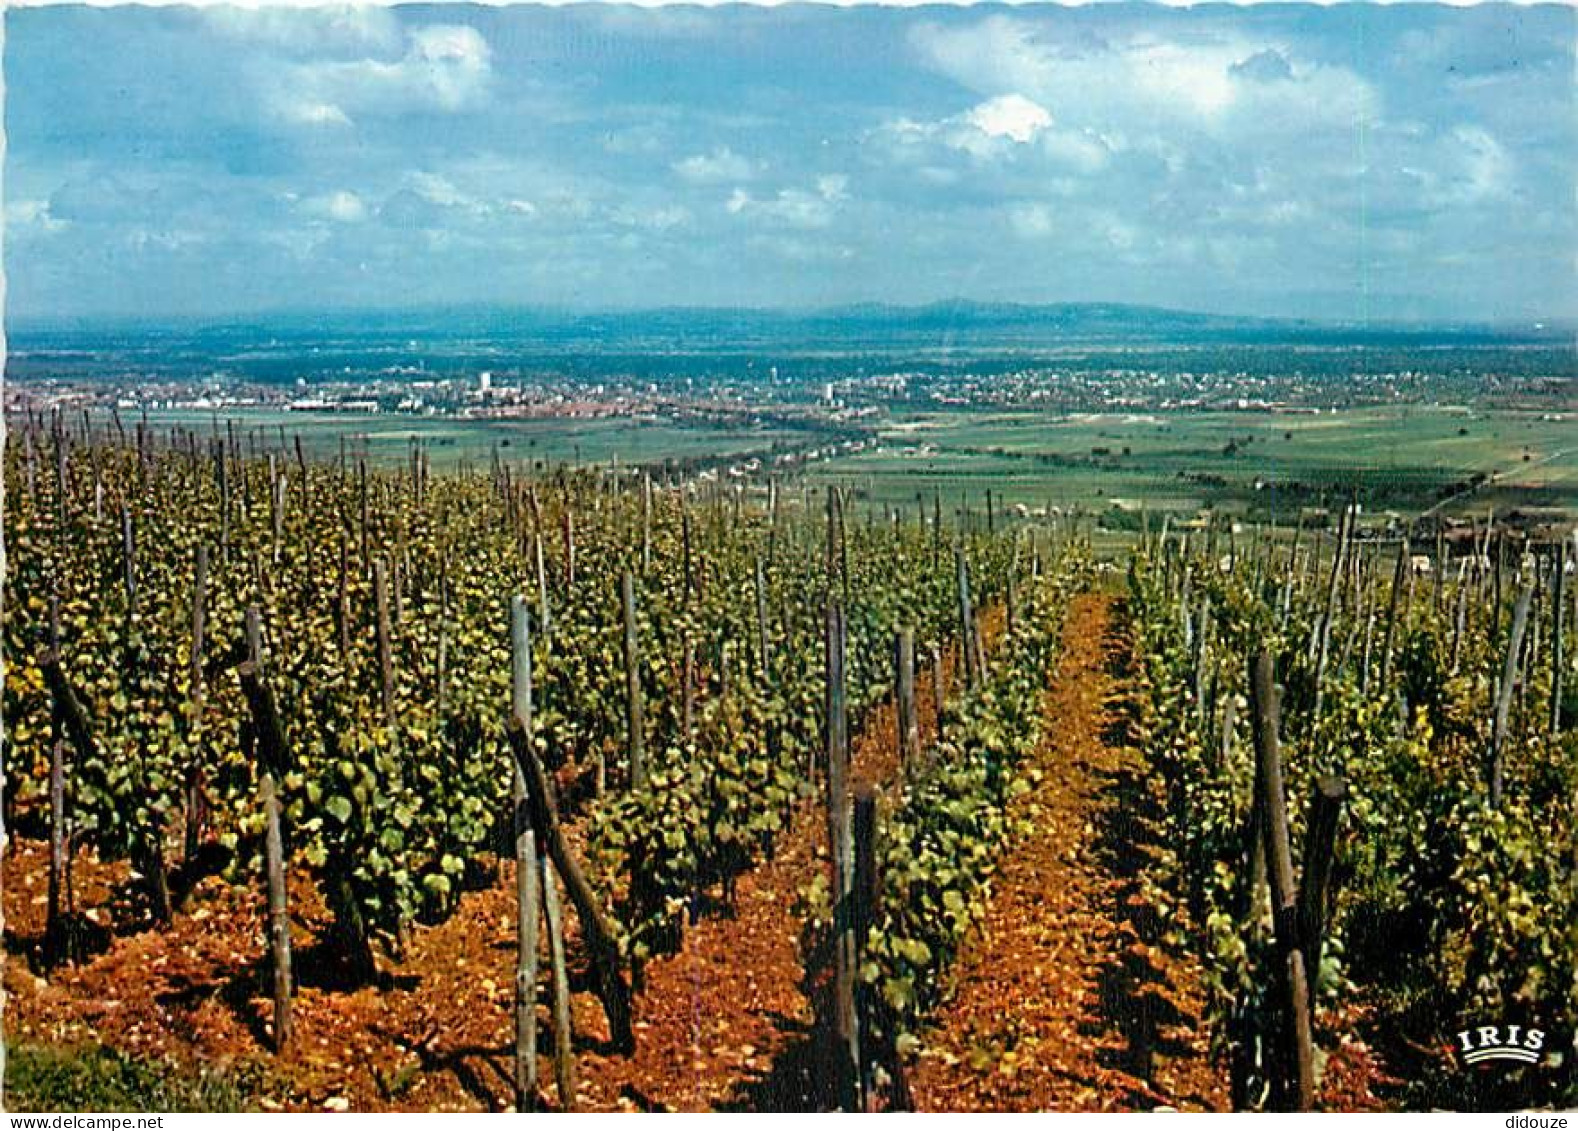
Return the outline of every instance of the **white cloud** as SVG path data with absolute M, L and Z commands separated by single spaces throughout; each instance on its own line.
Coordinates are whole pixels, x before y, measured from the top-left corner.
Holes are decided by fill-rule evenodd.
M 347 4 L 302 8 L 275 6 L 247 8 L 231 4 L 203 8 L 202 19 L 216 31 L 228 37 L 301 55 L 385 53 L 399 49 L 402 39 L 400 24 L 394 13 L 379 5 Z
M 965 115 L 965 121 L 989 137 L 1003 137 L 1018 143 L 1027 143 L 1053 123 L 1052 116 L 1040 105 L 1020 94 L 1014 93 L 991 99 L 976 106 Z
M 279 106 L 280 115 L 290 123 L 308 126 L 347 126 L 351 124 L 349 117 L 338 106 L 324 102 L 305 100 L 303 101 L 286 101 Z
M 683 179 L 695 183 L 737 182 L 752 179 L 758 170 L 758 164 L 748 158 L 734 152 L 725 145 L 705 154 L 692 155 L 674 163 L 672 169 Z
M 826 228 L 832 223 L 840 204 L 848 199 L 847 189 L 848 179 L 844 174 L 825 174 L 815 179 L 814 189 L 786 188 L 767 198 L 757 198 L 742 188 L 736 187 L 724 206 L 730 214 L 752 216 L 781 223 L 789 227 L 808 229 Z
M 688 225 L 692 219 L 690 211 L 681 206 L 673 205 L 646 208 L 623 205 L 609 211 L 609 219 L 618 226 L 656 231 L 666 231 Z
M 931 122 L 920 122 L 905 117 L 890 122 L 877 131 L 879 137 L 909 156 L 920 156 L 923 146 L 940 146 L 967 153 L 980 160 L 1022 158 L 1035 154 L 1045 155 L 1058 164 L 1085 173 L 1097 172 L 1107 164 L 1111 151 L 1122 147 L 1114 140 L 1086 130 L 1059 127 L 1048 109 L 1021 94 L 1013 93 L 986 100 L 961 113 Z
M 414 192 L 424 200 L 440 206 L 469 208 L 477 206 L 477 202 L 470 196 L 460 191 L 445 176 L 425 171 L 419 171 L 409 175 L 408 179 Z
M 491 48 L 480 33 L 467 25 L 433 24 L 407 31 L 404 54 L 391 61 L 376 57 L 316 59 L 297 63 L 268 61 L 258 64 L 259 81 L 267 88 L 265 98 L 280 119 L 295 125 L 344 125 L 363 114 L 393 114 L 435 110 L 456 112 L 481 104 L 491 81 Z
M 473 28 L 463 25 L 433 25 L 414 31 L 411 36 L 411 48 L 401 65 L 408 74 L 404 77 L 419 89 L 425 88 L 443 109 L 453 110 L 463 107 L 482 91 L 490 76 L 491 50 L 485 39 Z
M 351 191 L 341 190 L 326 194 L 310 197 L 301 201 L 299 206 L 304 213 L 315 218 L 344 223 L 357 223 L 367 218 L 367 208 L 360 196 Z
M 49 201 L 33 199 L 14 199 L 6 202 L 4 210 L 4 219 L 6 228 L 32 229 L 48 233 L 61 231 L 70 226 L 66 220 L 54 218 L 51 214 Z
M 1113 32 L 1108 38 L 1058 37 L 1054 30 L 1000 14 L 967 26 L 919 25 L 911 41 L 928 64 L 971 90 L 994 96 L 985 106 L 1021 99 L 1045 109 L 1063 125 L 1103 132 L 1112 129 L 1165 133 L 1168 127 L 1295 134 L 1317 123 L 1353 128 L 1355 117 L 1375 114 L 1377 99 L 1371 86 L 1349 69 L 1302 61 L 1291 48 L 1236 31 L 1176 40 L 1142 28 Z
M 1450 135 L 1453 148 L 1457 151 L 1459 172 L 1454 187 L 1456 195 L 1467 203 L 1503 196 L 1512 181 L 1512 160 L 1500 143 L 1485 130 L 1476 126 L 1460 126 Z

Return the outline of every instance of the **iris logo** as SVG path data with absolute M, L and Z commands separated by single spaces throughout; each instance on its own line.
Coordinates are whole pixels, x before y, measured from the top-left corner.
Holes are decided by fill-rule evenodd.
M 1501 1060 L 1533 1064 L 1540 1060 L 1546 1034 L 1540 1029 L 1522 1027 L 1516 1024 L 1484 1026 L 1463 1030 L 1456 1034 L 1458 1041 L 1457 1049 L 1465 1064 L 1472 1065 L 1493 1060 Z

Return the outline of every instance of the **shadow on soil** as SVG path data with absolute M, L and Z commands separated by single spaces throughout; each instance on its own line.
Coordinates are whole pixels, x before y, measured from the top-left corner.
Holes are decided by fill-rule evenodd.
M 1087 1026 L 1092 1033 L 1114 1033 L 1122 1039 L 1122 1048 L 1098 1053 L 1102 1063 L 1150 1085 L 1158 1056 L 1186 1056 L 1193 1051 L 1186 1045 L 1164 1035 L 1164 1030 L 1197 1024 L 1197 1018 L 1181 1013 L 1169 998 L 1167 976 L 1147 957 L 1151 948 L 1175 949 L 1164 939 L 1164 929 L 1143 884 L 1147 871 L 1155 867 L 1163 845 L 1164 816 L 1154 780 L 1131 760 L 1114 771 L 1091 770 L 1105 803 L 1099 821 L 1096 850 L 1101 863 L 1113 878 L 1111 897 L 1124 944 L 1108 958 L 1099 975 L 1100 1019 Z M 1130 643 L 1121 612 L 1110 624 L 1103 644 L 1110 675 L 1120 688 L 1129 680 Z M 1102 740 L 1110 746 L 1121 747 L 1133 743 L 1130 720 L 1121 709 L 1113 710 Z M 1124 1101 L 1141 1110 L 1154 1107 L 1163 1097 L 1136 1087 Z

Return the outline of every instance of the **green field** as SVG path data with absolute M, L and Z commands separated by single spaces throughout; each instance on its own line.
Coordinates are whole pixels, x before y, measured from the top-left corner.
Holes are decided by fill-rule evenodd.
M 404 462 L 413 440 L 423 442 L 436 469 L 451 470 L 465 463 L 486 468 L 497 444 L 501 456 L 515 465 L 527 460 L 548 467 L 582 464 L 662 465 L 666 462 L 758 453 L 776 444 L 803 441 L 796 433 L 770 428 L 729 427 L 683 423 L 651 417 L 527 418 L 467 418 L 226 408 L 221 412 L 167 410 L 148 413 L 149 426 L 162 430 L 175 426 L 205 432 L 224 431 L 229 420 L 238 428 L 263 430 L 275 444 L 282 428 L 287 441 L 299 434 L 306 454 L 313 459 L 337 457 L 343 437 L 351 454 L 364 453 L 371 464 L 385 466 Z
M 1416 513 L 1439 503 L 1442 492 L 1479 472 L 1497 479 L 1441 506 L 1451 513 L 1521 506 L 1578 511 L 1578 431 L 1573 422 L 1508 410 L 1410 406 L 1301 415 L 1264 412 L 1181 412 L 1055 416 L 1030 413 L 943 413 L 916 416 L 883 429 L 881 449 L 813 467 L 812 477 L 839 479 L 879 504 L 913 502 L 917 491 L 983 500 L 987 488 L 1006 504 L 1103 512 L 1116 509 L 1187 512 L 1207 506 L 1261 518 L 1355 493 L 1372 508 Z
M 1370 511 L 1414 515 L 1432 508 L 1458 515 L 1524 508 L 1578 514 L 1578 431 L 1573 420 L 1511 409 L 1412 405 L 1303 414 L 1260 411 L 1181 411 L 1067 415 L 1025 411 L 957 411 L 910 414 L 881 424 L 876 448 L 802 465 L 809 483 L 839 482 L 871 506 L 913 506 L 916 496 L 940 491 L 949 510 L 965 504 L 982 510 L 988 488 L 1002 509 L 1077 511 L 1121 527 L 1120 514 L 1192 514 L 1206 507 L 1262 521 L 1356 495 Z M 414 439 L 423 442 L 438 470 L 487 466 L 495 447 L 506 460 L 538 469 L 617 462 L 660 469 L 671 462 L 753 455 L 814 440 L 814 436 L 765 426 L 713 425 L 646 417 L 479 419 L 227 409 L 223 415 L 183 410 L 150 413 L 150 424 L 223 431 L 226 419 L 276 438 L 300 435 L 310 457 L 336 457 L 342 441 L 377 465 L 403 462 Z

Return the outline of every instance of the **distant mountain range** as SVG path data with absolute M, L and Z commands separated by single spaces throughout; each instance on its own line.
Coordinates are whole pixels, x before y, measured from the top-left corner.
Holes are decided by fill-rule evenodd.
M 494 339 L 503 342 L 597 340 L 625 346 L 641 342 L 718 346 L 828 344 L 971 346 L 1141 341 L 1186 344 L 1194 340 L 1271 341 L 1310 339 L 1326 345 L 1344 339 L 1556 341 L 1573 336 L 1574 325 L 1372 322 L 1365 325 L 1314 320 L 1209 314 L 1142 305 L 1111 303 L 1020 304 L 954 299 L 919 305 L 865 303 L 808 310 L 699 307 L 667 307 L 639 310 L 579 311 L 546 307 L 466 306 L 379 310 L 287 311 L 222 318 L 14 320 L 13 344 L 24 349 L 35 338 L 164 337 L 189 340 L 250 338 L 403 337 Z
M 590 312 L 534 307 L 464 306 L 399 310 L 283 312 L 224 319 L 22 321 L 10 327 L 8 374 L 20 379 L 43 375 L 244 373 L 265 380 L 293 379 L 300 374 L 379 370 L 389 366 L 418 366 L 439 372 L 535 363 L 573 365 L 589 371 L 631 361 L 645 370 L 660 359 L 677 372 L 721 358 L 831 363 L 853 357 L 957 359 L 995 355 L 1006 364 L 1019 357 L 1087 354 L 1112 358 L 1217 348 L 1238 353 L 1313 349 L 1338 354 L 1353 347 L 1398 352 L 1422 349 L 1538 346 L 1562 368 L 1561 354 L 1575 344 L 1573 325 L 1433 325 L 1405 323 L 1354 325 L 1291 319 L 1237 317 L 1115 303 L 1018 304 L 951 300 L 916 306 L 861 304 L 810 310 L 687 308 Z

